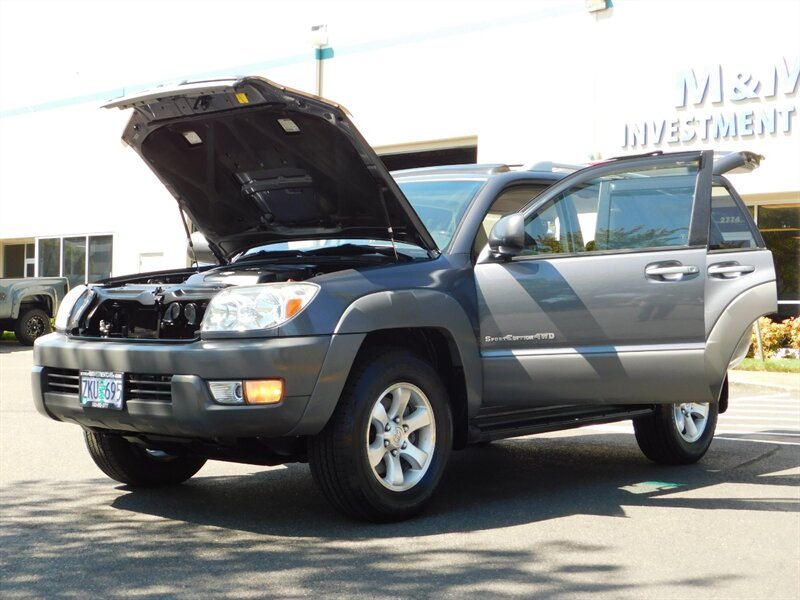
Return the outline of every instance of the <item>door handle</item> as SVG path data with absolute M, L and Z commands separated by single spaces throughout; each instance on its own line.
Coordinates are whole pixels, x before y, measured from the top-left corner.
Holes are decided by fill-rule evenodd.
M 737 263 L 719 263 L 708 267 L 708 274 L 713 277 L 725 279 L 730 279 L 738 277 L 744 274 L 750 273 L 755 271 L 755 267 L 751 265 L 741 265 Z
M 685 275 L 695 275 L 699 273 L 699 267 L 691 265 L 664 265 L 654 264 L 646 267 L 645 272 L 646 276 L 652 278 L 659 278 L 663 281 L 681 281 Z

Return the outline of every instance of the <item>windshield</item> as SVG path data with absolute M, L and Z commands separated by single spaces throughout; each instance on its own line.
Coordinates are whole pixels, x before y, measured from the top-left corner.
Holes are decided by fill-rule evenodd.
M 482 178 L 466 180 L 399 181 L 398 184 L 440 249 L 445 249 L 449 244 L 457 226 L 464 214 L 468 205 L 485 182 Z
M 467 180 L 435 180 L 398 182 L 399 186 L 441 250 L 449 245 L 457 226 L 475 195 L 485 182 L 484 178 Z M 379 254 L 394 253 L 395 249 L 399 255 L 411 259 L 428 258 L 427 252 L 422 248 L 406 243 L 396 243 L 393 250 L 391 240 L 346 238 L 348 239 L 317 239 L 270 243 L 251 248 L 234 258 L 233 262 L 258 255 L 284 253 L 298 256 L 319 254 L 322 249 L 347 246 L 349 254 L 365 254 L 364 250 L 358 250 L 354 247 L 371 247 Z

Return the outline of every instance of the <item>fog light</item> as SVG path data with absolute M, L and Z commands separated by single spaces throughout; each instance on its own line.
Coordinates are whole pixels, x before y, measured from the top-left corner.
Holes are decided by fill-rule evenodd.
M 217 403 L 224 404 L 244 404 L 243 387 L 241 381 L 213 381 L 209 383 L 209 388 L 214 399 Z
M 283 395 L 283 380 L 279 379 L 271 379 L 269 380 L 263 380 L 247 381 L 244 383 L 245 391 L 245 396 L 247 404 L 269 404 L 281 402 Z

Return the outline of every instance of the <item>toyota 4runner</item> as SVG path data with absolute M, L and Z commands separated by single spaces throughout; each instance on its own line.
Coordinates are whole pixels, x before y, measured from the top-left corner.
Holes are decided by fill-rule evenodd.
M 746 152 L 715 159 L 711 150 L 617 158 L 568 174 L 547 166 L 513 169 L 502 165 L 429 168 L 390 174 L 340 106 L 253 77 L 182 85 L 112 102 L 107 106 L 134 109 L 123 136 L 174 196 L 182 212 L 203 235 L 218 265 L 120 277 L 71 290 L 59 309 L 54 333 L 36 340 L 33 385 L 36 408 L 47 417 L 82 426 L 90 456 L 108 476 L 132 487 L 183 483 L 209 459 L 269 465 L 308 460 L 314 480 L 333 505 L 353 517 L 379 521 L 405 518 L 419 511 L 433 495 L 451 452 L 470 443 L 630 419 L 643 454 L 657 463 L 694 463 L 710 446 L 718 416 L 728 405 L 727 370 L 746 354 L 753 320 L 776 309 L 775 275 L 771 256 L 737 193 L 721 174 L 756 167 L 762 157 Z

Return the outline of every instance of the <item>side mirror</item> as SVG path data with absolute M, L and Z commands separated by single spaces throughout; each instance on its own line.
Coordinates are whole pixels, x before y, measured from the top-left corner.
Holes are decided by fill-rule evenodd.
M 191 234 L 191 246 L 187 245 L 187 256 L 191 262 L 197 261 L 199 263 L 212 264 L 216 265 L 219 261 L 211 250 L 207 240 L 201 232 L 197 231 Z
M 509 258 L 520 253 L 524 248 L 524 216 L 516 212 L 515 214 L 505 215 L 495 224 L 490 233 L 488 243 L 492 254 L 496 256 Z

